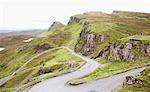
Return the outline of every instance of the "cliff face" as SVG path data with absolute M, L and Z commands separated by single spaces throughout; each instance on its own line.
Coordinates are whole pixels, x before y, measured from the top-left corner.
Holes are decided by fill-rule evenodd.
M 117 44 L 119 45 L 114 44 L 110 46 L 109 51 L 109 55 L 110 55 L 116 60 L 130 60 L 128 61 L 133 60 L 134 56 L 135 56 L 133 52 L 133 47 L 131 43 L 125 43 L 123 44 Z
M 146 57 L 150 57 L 150 44 L 141 44 L 141 48 L 140 49 L 144 56 Z
M 112 14 L 99 13 L 95 13 L 91 12 L 85 13 L 81 15 L 76 15 L 71 17 L 69 23 L 68 21 L 68 25 L 71 24 L 77 24 L 81 26 L 81 31 L 78 37 L 78 40 L 75 46 L 75 51 L 81 53 L 82 55 L 89 56 L 96 59 L 97 58 L 104 57 L 109 60 L 123 60 L 130 61 L 138 59 L 140 57 L 149 57 L 150 52 L 149 43 L 145 44 L 146 43 L 140 43 L 140 41 L 136 43 L 136 41 L 130 42 L 119 42 L 118 39 L 126 38 L 127 37 L 137 35 L 144 36 L 149 35 L 149 31 L 148 33 L 147 28 L 149 28 L 149 14 L 133 12 L 114 11 Z M 146 22 L 146 26 L 145 24 Z
M 133 42 L 122 42 L 124 43 L 120 42 L 116 42 L 112 44 L 111 44 L 103 50 L 99 52 L 99 54 L 95 57 L 94 57 L 95 59 L 101 57 L 103 57 L 111 61 L 116 60 L 127 61 L 131 61 L 144 58 L 150 58 L 150 44 L 140 43 L 142 42 L 135 42 L 137 43 Z
M 89 32 L 82 32 L 80 35 L 79 42 L 76 44 L 75 49 L 77 52 L 81 52 L 82 54 L 86 56 L 89 55 L 93 54 L 96 50 L 96 46 L 100 43 L 104 41 L 105 38 L 104 35 L 96 35 Z
M 104 42 L 105 38 L 105 36 L 103 35 L 95 34 L 92 32 L 90 32 L 91 28 L 90 30 L 90 23 L 85 21 L 84 23 L 83 21 L 83 27 L 79 37 L 79 39 L 75 46 L 75 51 L 78 52 L 79 52 L 86 56 L 93 54 L 96 50 L 96 47 L 99 43 Z

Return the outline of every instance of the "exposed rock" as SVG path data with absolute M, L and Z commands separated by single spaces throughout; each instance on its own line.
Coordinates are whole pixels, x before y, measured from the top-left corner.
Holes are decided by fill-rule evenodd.
M 94 52 L 92 51 L 93 49 L 91 48 L 94 48 L 94 39 L 95 35 L 88 33 L 84 34 L 84 32 L 81 36 L 81 37 L 85 43 L 84 42 L 83 49 L 80 51 L 84 53 L 85 52 Z
M 75 61 L 70 61 L 72 62 L 68 62 L 68 67 L 71 68 L 75 68 L 76 66 Z
M 147 54 L 150 58 L 150 46 L 147 46 L 146 51 Z
M 64 70 L 64 68 L 60 68 L 58 71 L 60 72 Z
M 39 76 L 40 75 L 52 72 L 56 70 L 61 71 L 63 71 L 64 70 L 63 65 L 64 64 L 59 64 L 49 67 L 47 67 L 41 66 L 38 72 Z
M 82 32 L 80 34 L 79 40 L 76 45 L 75 47 L 75 51 L 78 52 L 79 52 L 86 56 L 90 55 L 95 52 L 96 48 L 96 47 L 99 43 L 104 42 L 105 38 L 105 36 L 104 35 L 96 34 L 89 32 L 90 31 L 90 27 L 88 26 L 90 26 L 88 22 L 84 22 Z
M 38 45 L 34 46 L 35 52 L 38 53 L 42 52 L 51 48 L 52 48 L 49 44 L 45 43 L 41 45 Z
M 109 50 L 109 54 L 113 56 L 115 59 L 116 60 L 131 60 L 135 57 L 134 56 L 132 49 L 132 44 L 130 43 L 124 43 L 126 44 L 121 44 L 114 46 L 116 45 L 111 45 Z
M 143 44 L 142 43 L 140 49 L 142 53 L 143 53 L 145 57 L 150 57 L 150 45 L 148 44 L 149 45 Z
M 131 61 L 139 58 L 139 56 L 148 57 L 150 57 L 150 48 L 149 44 L 143 44 L 139 42 L 133 43 L 135 42 L 116 42 L 112 44 L 111 44 L 104 49 L 100 51 L 98 55 L 96 57 L 92 57 L 95 59 L 101 57 L 103 57 L 109 60 L 110 61 L 112 61 L 112 59 L 115 60 L 122 60 L 120 61 L 124 60 L 127 61 Z
M 75 16 L 71 16 L 69 21 L 68 24 L 75 23 L 80 23 L 80 21 L 81 19 Z
M 40 67 L 39 71 L 38 72 L 39 75 L 45 74 L 51 72 L 53 72 L 48 69 L 49 68 L 44 67 Z
M 138 79 L 133 77 L 134 76 L 126 76 L 125 80 L 123 84 L 123 85 L 127 85 L 126 84 L 128 85 L 137 84 L 144 84 L 143 80 Z
M 26 50 L 31 50 L 33 48 L 30 46 L 26 45 L 21 47 L 20 46 L 19 51 L 21 52 L 28 51 Z
M 53 47 L 50 46 L 52 45 L 50 45 L 46 43 L 45 43 L 41 45 L 38 45 L 40 44 L 31 46 L 27 45 L 23 46 L 18 50 L 21 52 L 25 52 L 28 51 L 26 52 L 30 51 L 30 50 L 35 52 L 36 53 L 40 53 Z
M 57 21 L 53 22 L 53 23 L 48 30 L 49 31 L 54 31 L 60 28 L 64 27 L 65 26 L 61 23 Z

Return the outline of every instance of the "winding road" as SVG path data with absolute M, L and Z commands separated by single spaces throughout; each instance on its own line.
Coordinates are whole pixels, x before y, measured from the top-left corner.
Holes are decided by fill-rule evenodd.
M 103 65 L 101 64 L 100 64 L 93 60 L 82 56 L 76 53 L 70 49 L 66 47 L 61 47 L 67 49 L 71 54 L 85 61 L 87 63 L 79 69 L 74 72 L 64 75 L 49 79 L 44 81 L 40 83 L 35 85 L 28 90 L 24 91 L 27 92 L 110 92 L 123 83 L 125 76 L 129 76 L 133 75 L 133 76 L 141 72 L 145 68 L 140 68 L 131 70 L 127 72 L 111 76 L 111 77 L 106 78 L 95 81 L 88 83 L 76 86 L 69 86 L 68 87 L 67 82 L 71 80 L 88 74 L 95 70 L 98 67 Z

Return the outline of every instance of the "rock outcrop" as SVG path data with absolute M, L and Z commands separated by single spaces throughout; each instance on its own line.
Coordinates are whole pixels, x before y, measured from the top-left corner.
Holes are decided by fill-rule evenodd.
M 140 51 L 142 52 L 143 56 L 148 57 L 150 57 L 150 45 L 148 44 L 141 44 L 140 47 Z
M 33 51 L 36 53 L 40 53 L 44 51 L 52 48 L 51 45 L 47 44 L 48 43 L 44 43 L 40 45 L 38 45 L 40 44 L 31 46 L 27 45 L 23 46 L 19 49 L 20 52 L 24 52 Z
M 76 16 L 71 16 L 69 21 L 68 24 L 75 23 L 80 23 L 80 21 L 81 19 Z
M 127 85 L 138 84 L 144 84 L 143 80 L 138 79 L 133 77 L 134 76 L 126 76 L 126 78 L 123 84 L 123 85 Z
M 38 45 L 34 46 L 34 51 L 35 49 L 36 53 L 40 53 L 53 47 L 50 46 L 52 45 L 50 45 L 46 43 L 45 43 L 41 45 Z
M 45 73 L 53 72 L 51 71 L 46 67 L 40 67 L 39 72 L 38 70 L 38 75 L 47 74 Z
M 114 57 L 115 60 L 130 60 L 128 61 L 133 60 L 134 56 L 133 51 L 132 47 L 133 49 L 133 47 L 131 43 L 126 43 L 124 44 L 120 44 L 118 45 L 114 44 L 110 46 L 109 50 L 109 54 L 113 57 Z
M 66 25 L 64 25 L 61 23 L 57 21 L 53 22 L 53 23 L 48 30 L 49 31 L 54 31 L 65 26 Z
M 116 42 L 112 44 L 111 44 L 107 47 L 101 51 L 99 53 L 96 57 L 92 57 L 95 59 L 101 57 L 103 57 L 111 61 L 114 60 L 129 61 L 136 60 L 134 59 L 139 59 L 139 57 L 145 57 L 149 58 L 150 56 L 150 46 L 149 44 L 145 44 L 138 42 L 134 43 L 136 42 Z
M 75 46 L 75 51 L 78 52 L 79 52 L 86 56 L 90 55 L 94 53 L 96 49 L 96 46 L 102 42 L 104 42 L 105 38 L 105 36 L 104 35 L 96 34 L 95 34 L 91 32 L 90 31 L 89 25 L 90 26 L 88 22 L 84 22 L 82 32 L 81 31 L 79 39 L 76 45 Z

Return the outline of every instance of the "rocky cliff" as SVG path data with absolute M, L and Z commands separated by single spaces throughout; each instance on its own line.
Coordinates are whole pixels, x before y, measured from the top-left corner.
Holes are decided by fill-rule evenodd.
M 101 43 L 104 42 L 105 38 L 105 36 L 103 35 L 96 34 L 92 32 L 90 32 L 91 28 L 90 30 L 90 23 L 86 22 L 83 22 L 83 25 L 82 30 L 80 34 L 79 39 L 75 46 L 75 50 L 76 52 L 80 52 L 84 55 L 87 56 L 93 54 L 96 50 L 96 46 Z
M 133 61 L 144 58 L 150 58 L 150 44 L 148 43 L 143 43 L 140 41 L 131 41 L 129 42 L 115 42 L 106 47 L 105 49 L 99 52 L 99 54 L 95 57 L 94 57 L 95 59 L 101 57 L 103 57 L 111 61 L 115 60 L 128 61 Z
M 81 31 L 78 37 L 78 40 L 75 45 L 75 51 L 81 53 L 82 55 L 89 56 L 93 58 L 105 57 L 107 59 L 112 61 L 113 60 L 121 60 L 121 61 L 125 60 L 130 61 L 138 59 L 138 57 L 149 57 L 149 42 L 147 43 L 142 42 L 143 37 L 142 36 L 142 35 L 145 36 L 149 35 L 148 29 L 150 24 L 148 21 L 149 21 L 149 14 L 133 12 L 118 11 L 114 11 L 112 14 L 108 14 L 97 12 L 90 12 L 78 15 L 76 15 L 71 17 L 69 23 L 68 21 L 68 25 L 73 24 L 77 24 L 81 26 Z M 121 42 L 117 40 L 120 39 L 121 39 L 132 36 L 134 35 L 140 35 L 139 37 L 142 37 L 142 38 L 141 40 L 131 39 L 127 42 Z M 137 17 L 136 20 L 133 16 Z M 142 19 L 146 19 L 146 21 L 145 23 L 145 20 Z M 143 18 L 142 16 L 143 14 Z

